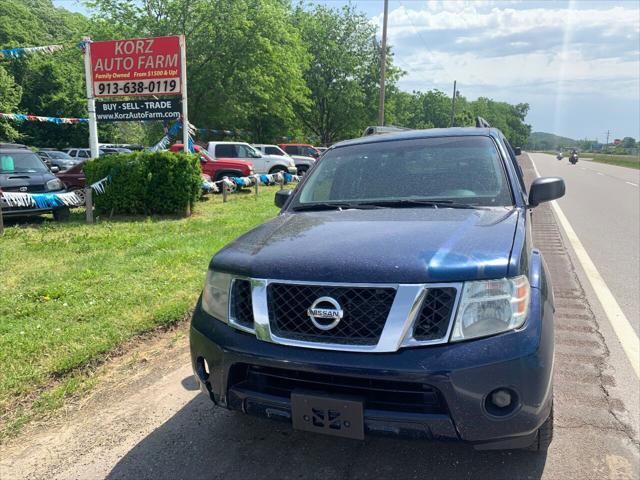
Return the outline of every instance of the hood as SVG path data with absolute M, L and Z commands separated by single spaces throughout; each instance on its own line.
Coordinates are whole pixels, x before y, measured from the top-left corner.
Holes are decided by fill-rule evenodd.
M 26 187 L 28 192 L 40 192 L 44 191 L 46 182 L 57 177 L 50 172 L 44 172 L 42 173 L 22 173 L 0 174 L 0 188 L 6 191 L 14 191 L 19 192 L 21 187 Z
M 515 208 L 501 208 L 481 210 L 438 208 L 406 208 L 395 209 L 356 210 L 285 213 L 243 235 L 215 255 L 211 262 L 212 267 L 222 271 L 259 278 L 311 281 L 377 283 L 413 283 L 448 282 L 506 277 L 519 213 Z
M 280 162 L 292 162 L 292 157 L 289 156 L 277 155 L 264 154 L 261 156 L 265 159 L 271 160 L 279 163 Z

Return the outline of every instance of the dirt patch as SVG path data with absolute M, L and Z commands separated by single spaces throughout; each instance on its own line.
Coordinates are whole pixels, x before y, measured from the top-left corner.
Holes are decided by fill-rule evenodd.
M 153 363 L 152 360 L 171 350 L 187 350 L 187 334 L 191 312 L 177 322 L 159 327 L 152 331 L 143 333 L 123 343 L 113 350 L 82 366 L 52 378 L 47 384 L 10 404 L 5 415 L 0 420 L 0 445 L 5 444 L 18 434 L 28 435 L 29 431 L 37 430 L 45 423 L 49 425 L 60 421 L 68 416 L 70 412 L 81 409 L 97 398 L 103 399 L 120 385 L 131 383 L 133 377 L 142 376 Z M 42 394 L 51 391 L 73 375 L 86 385 L 64 399 L 61 407 L 56 409 L 36 412 L 34 406 Z M 8 429 L 18 410 L 30 418 L 17 432 L 10 433 Z

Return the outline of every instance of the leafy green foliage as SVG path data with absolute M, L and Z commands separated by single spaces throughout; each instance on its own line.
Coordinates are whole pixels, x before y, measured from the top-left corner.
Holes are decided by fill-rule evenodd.
M 22 94 L 22 89 L 0 64 L 0 112 L 12 113 L 20 102 Z M 15 141 L 19 136 L 18 131 L 8 121 L 0 120 L 0 141 Z
M 97 212 L 123 214 L 184 214 L 188 206 L 192 206 L 199 196 L 201 189 L 200 167 L 197 156 L 168 152 L 136 152 L 131 154 L 107 155 L 85 163 L 84 170 L 88 182 L 93 183 L 107 176 L 111 178 L 104 194 L 94 196 Z

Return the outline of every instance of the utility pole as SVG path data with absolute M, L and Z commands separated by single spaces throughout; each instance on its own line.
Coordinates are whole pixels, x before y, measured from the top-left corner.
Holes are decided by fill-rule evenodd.
M 454 80 L 454 85 L 453 89 L 452 102 L 451 116 L 450 125 L 452 128 L 454 125 L 455 105 L 456 95 L 457 97 L 457 91 L 456 86 L 457 82 L 458 81 Z
M 385 122 L 384 117 L 385 91 L 385 81 L 386 59 L 387 28 L 388 14 L 388 0 L 384 0 L 383 30 L 382 33 L 381 56 L 380 85 L 379 107 L 378 118 L 378 126 L 384 126 Z
M 610 130 L 608 130 L 604 133 L 606 133 L 606 140 L 605 147 L 605 151 L 608 151 L 609 140 L 610 134 Z

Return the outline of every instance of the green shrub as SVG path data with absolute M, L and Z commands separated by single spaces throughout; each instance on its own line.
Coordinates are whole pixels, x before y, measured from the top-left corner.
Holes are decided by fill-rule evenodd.
M 105 189 L 105 193 L 93 196 L 97 213 L 135 214 L 184 214 L 188 206 L 192 207 L 201 192 L 201 182 L 199 160 L 195 155 L 187 155 L 182 153 L 142 151 L 129 154 L 108 155 L 86 162 L 84 169 L 88 185 L 108 176 L 110 180 Z

